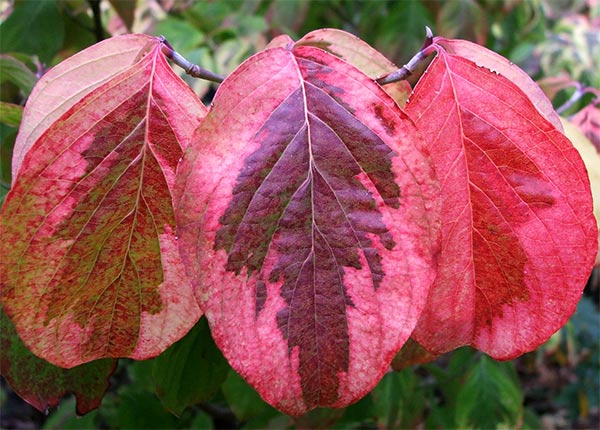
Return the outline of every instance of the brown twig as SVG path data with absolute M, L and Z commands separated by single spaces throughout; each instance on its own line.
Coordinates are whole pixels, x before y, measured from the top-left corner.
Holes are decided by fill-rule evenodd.
M 434 49 L 432 45 L 433 41 L 433 34 L 430 28 L 426 26 L 426 38 L 420 50 L 411 58 L 409 62 L 397 70 L 381 77 L 376 80 L 380 85 L 383 85 L 407 79 L 415 70 L 419 63 L 420 63 L 433 53 Z
M 217 83 L 221 83 L 225 78 L 220 75 L 205 69 L 189 61 L 176 51 L 173 48 L 164 36 L 160 36 L 161 45 L 161 49 L 164 55 L 175 63 L 175 64 L 184 69 L 187 74 L 193 77 L 203 79 Z

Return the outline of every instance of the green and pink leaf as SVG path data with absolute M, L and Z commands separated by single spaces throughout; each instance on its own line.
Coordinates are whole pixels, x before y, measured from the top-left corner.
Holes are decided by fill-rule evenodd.
M 22 343 L 14 328 L 13 324 L 0 306 L 0 368 L 0 372 L 14 391 L 22 398 L 41 412 L 45 412 L 51 407 L 57 406 L 61 399 L 68 393 L 72 393 L 76 396 L 78 414 L 83 415 L 94 409 L 98 408 L 105 393 L 109 386 L 108 380 L 116 368 L 117 360 L 113 359 L 105 359 L 87 363 L 72 369 L 65 369 L 54 366 L 32 354 L 28 348 Z
M 161 52 L 159 39 L 143 37 L 149 45 L 137 62 L 117 72 L 101 83 L 52 121 L 33 143 L 24 158 L 19 172 L 2 208 L 0 223 L 1 242 L 0 281 L 2 303 L 23 341 L 34 353 L 59 366 L 70 367 L 104 357 L 128 357 L 143 359 L 157 355 L 185 334 L 201 316 L 178 253 L 171 196 L 178 161 L 206 110 L 187 85 L 174 74 Z M 104 42 L 118 49 L 122 40 L 117 38 Z M 85 68 L 95 61 L 83 55 Z

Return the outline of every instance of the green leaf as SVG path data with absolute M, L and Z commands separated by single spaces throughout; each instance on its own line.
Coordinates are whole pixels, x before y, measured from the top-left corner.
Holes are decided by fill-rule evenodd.
M 437 23 L 437 32 L 445 37 L 450 38 L 465 39 L 473 41 L 483 45 L 486 41 L 488 26 L 485 12 L 481 6 L 473 0 L 458 0 L 444 3 L 439 12 Z
M 23 107 L 15 104 L 6 102 L 0 101 L 0 122 L 9 126 L 10 127 L 18 127 L 21 121 L 23 111 Z
M 174 429 L 178 427 L 178 419 L 163 408 L 158 398 L 153 394 L 135 385 L 122 386 L 117 395 L 109 400 L 103 408 L 103 416 L 109 428 L 128 429 Z
M 22 62 L 13 56 L 9 55 L 0 55 L 0 83 L 10 82 L 17 86 L 24 94 L 25 96 L 29 95 L 37 80 L 33 72 Z
M 17 131 L 15 128 L 7 126 L 0 121 L 0 204 L 2 204 L 6 195 L 11 187 L 11 162 Z
M 84 414 L 98 407 L 109 385 L 108 379 L 115 369 L 116 360 L 112 359 L 99 360 L 68 369 L 59 368 L 50 364 L 46 361 L 35 356 L 24 346 L 17 334 L 11 321 L 0 306 L 0 372 L 14 391 L 21 397 L 40 411 L 44 411 L 51 407 L 56 406 L 64 395 L 68 392 L 73 392 L 77 400 L 77 414 Z
M 187 22 L 189 22 L 197 28 L 202 29 L 206 32 L 209 33 L 215 32 L 228 15 L 232 12 L 232 7 L 227 2 L 220 1 L 216 2 L 198 2 L 189 9 L 184 12 L 184 17 Z
M 55 1 L 16 1 L 12 12 L 5 22 L 0 25 L 0 32 L 2 36 L 0 40 L 0 52 L 20 52 L 37 55 L 43 63 L 49 63 L 61 47 L 64 39 L 64 24 Z
M 155 30 L 155 34 L 165 36 L 171 45 L 176 47 L 178 52 L 182 53 L 184 55 L 196 48 L 200 45 L 205 42 L 205 37 L 203 33 L 189 22 L 173 17 L 168 17 L 158 23 Z
M 344 414 L 344 409 L 332 408 L 316 408 L 301 416 L 294 419 L 294 423 L 297 429 L 338 428 L 338 421 Z
M 155 394 L 155 383 L 153 373 L 154 363 L 157 358 L 158 357 L 146 360 L 132 360 L 122 359 L 121 362 L 127 367 L 127 373 L 133 384 L 134 384 L 138 387 Z
M 205 412 L 201 411 L 195 411 L 195 414 L 190 426 L 190 428 L 197 429 L 203 429 L 210 430 L 214 428 L 213 420 L 211 416 Z
M 495 361 L 487 356 L 481 355 L 479 360 L 472 369 L 465 383 L 459 391 L 456 399 L 455 418 L 456 423 L 459 428 L 478 428 L 487 429 L 496 428 L 501 424 L 513 427 L 517 425 L 523 411 L 523 394 L 518 383 L 512 363 Z
M 251 386 L 247 384 L 241 376 L 234 371 L 231 370 L 222 386 L 222 390 L 227 402 L 237 418 L 241 421 L 246 421 L 252 418 L 272 412 L 276 415 L 276 411 L 263 401 L 259 395 Z
M 343 416 L 336 424 L 336 428 L 342 429 L 371 428 L 376 428 L 374 418 L 376 416 L 372 396 L 366 396 L 357 402 L 347 407 Z
M 389 11 L 385 13 L 378 26 L 374 27 L 370 20 L 370 14 L 365 14 L 360 34 L 370 34 L 375 41 L 375 47 L 390 58 L 397 60 L 397 64 L 405 64 L 414 53 L 418 51 L 424 40 L 425 26 L 432 26 L 433 22 L 427 9 L 421 1 L 400 1 L 389 3 Z M 369 9 L 373 8 L 373 4 L 369 4 Z M 365 35 L 365 40 L 369 40 Z
M 42 428 L 45 430 L 66 430 L 91 429 L 96 428 L 96 416 L 99 414 L 97 410 L 91 412 L 82 417 L 78 416 L 75 412 L 75 398 L 67 398 L 56 411 L 49 415 Z
M 154 360 L 153 374 L 156 385 L 156 392 L 162 402 L 163 406 L 178 416 L 189 406 L 212 399 L 216 394 L 227 375 L 230 368 L 212 339 L 206 319 L 202 318 L 190 331 L 185 337 L 173 345 Z
M 425 397 L 423 392 L 419 385 L 419 379 L 410 368 L 401 372 L 390 372 L 386 374 L 382 380 L 371 393 L 373 400 L 375 415 L 379 428 L 414 428 L 420 419 L 425 407 Z

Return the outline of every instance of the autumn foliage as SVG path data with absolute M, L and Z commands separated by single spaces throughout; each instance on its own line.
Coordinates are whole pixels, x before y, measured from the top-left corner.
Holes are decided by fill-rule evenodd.
M 289 415 L 301 415 L 319 406 L 345 407 L 372 391 L 406 342 L 427 359 L 468 344 L 499 360 L 512 359 L 539 346 L 566 323 L 578 303 L 598 252 L 598 233 L 587 171 L 578 153 L 564 133 L 559 118 L 537 85 L 522 71 L 497 54 L 467 41 L 435 38 L 422 51 L 435 56 L 413 90 L 405 81 L 382 85 L 376 80 L 397 68 L 367 44 L 340 30 L 318 30 L 295 42 L 282 35 L 227 76 L 208 109 L 167 64 L 161 39 L 142 35 L 118 36 L 93 46 L 59 64 L 39 81 L 28 101 L 14 151 L 12 188 L 1 209 L 0 278 L 2 307 L 17 332 L 2 332 L 2 372 L 18 393 L 41 409 L 56 403 L 65 391 L 75 391 L 82 414 L 98 405 L 117 357 L 144 359 L 160 355 L 205 316 L 216 344 L 230 363 L 267 402 Z M 54 374 L 66 375 L 52 392 L 36 390 L 30 374 L 44 362 L 23 366 L 23 354 L 14 352 L 21 341 L 35 355 L 61 368 Z M 411 359 L 396 360 L 394 366 L 410 365 Z

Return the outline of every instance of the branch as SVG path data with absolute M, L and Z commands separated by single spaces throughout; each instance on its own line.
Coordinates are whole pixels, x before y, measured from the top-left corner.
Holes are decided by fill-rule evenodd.
M 564 114 L 568 110 L 580 100 L 584 96 L 588 93 L 592 94 L 596 96 L 596 98 L 600 99 L 600 92 L 591 87 L 586 87 L 579 82 L 575 82 L 575 91 L 567 101 L 562 105 L 556 108 L 556 112 L 560 115 Z M 594 99 L 591 101 L 594 102 Z
M 100 4 L 100 0 L 87 0 L 92 10 L 94 23 L 94 32 L 97 42 L 103 41 L 104 37 L 104 30 L 102 25 L 101 16 Z
M 214 73 L 188 61 L 172 47 L 164 36 L 160 36 L 159 38 L 161 42 L 161 50 L 165 56 L 174 62 L 175 64 L 184 69 L 187 74 L 195 78 L 199 78 L 218 83 L 221 83 L 225 78 L 218 74 Z
M 426 26 L 426 38 L 420 50 L 412 57 L 408 63 L 397 70 L 381 77 L 375 81 L 381 85 L 383 85 L 407 79 L 415 71 L 417 66 L 430 55 L 434 51 L 433 42 L 433 34 L 430 28 Z

